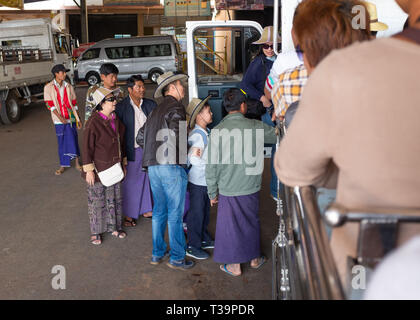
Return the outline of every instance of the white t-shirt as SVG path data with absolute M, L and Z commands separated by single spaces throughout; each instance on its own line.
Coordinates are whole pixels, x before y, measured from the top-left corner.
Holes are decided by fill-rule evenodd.
M 280 75 L 287 70 L 292 69 L 302 64 L 302 60 L 299 57 L 296 51 L 288 51 L 290 52 L 281 53 L 278 55 L 274 63 L 266 80 L 265 87 L 271 92 L 274 85 L 278 80 Z
M 134 123 L 134 140 L 135 148 L 138 148 L 139 146 L 136 141 L 136 137 L 138 132 L 143 126 L 147 119 L 146 115 L 144 113 L 141 108 L 141 106 L 143 102 L 143 100 L 141 100 L 140 105 L 137 107 L 131 98 L 130 96 L 130 102 L 133 108 L 135 116 L 134 119 L 135 120 Z

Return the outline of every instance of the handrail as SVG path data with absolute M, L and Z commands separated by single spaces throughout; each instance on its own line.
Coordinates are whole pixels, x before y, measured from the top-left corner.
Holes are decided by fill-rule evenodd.
M 338 300 L 345 299 L 345 295 L 328 239 L 324 223 L 318 208 L 315 195 L 315 188 L 311 186 L 305 187 L 295 187 L 293 188 L 296 199 L 296 209 L 295 213 L 302 226 L 302 241 L 300 245 L 302 248 L 303 259 L 306 263 L 305 268 L 308 275 L 306 286 L 308 295 L 308 299 L 329 299 Z
M 196 54 L 196 58 L 198 59 L 217 74 L 221 74 L 226 75 L 227 73 L 227 54 L 226 50 L 227 42 L 227 37 L 225 36 L 194 36 L 194 40 L 197 41 L 195 42 L 210 51 L 197 51 Z M 220 37 L 224 38 L 225 42 L 225 46 L 224 51 L 216 51 L 212 49 L 199 39 L 200 38 L 218 38 L 217 37 L 221 38 Z M 212 66 L 202 58 L 198 55 L 200 54 L 212 54 L 215 58 L 220 60 L 223 64 L 223 70 L 222 72 L 215 67 L 217 66 Z M 224 57 L 218 54 L 223 52 L 224 56 Z
M 310 300 L 327 299 L 337 300 L 346 299 L 327 236 L 324 223 L 318 208 L 315 193 L 315 188 L 310 186 L 304 187 L 293 187 L 285 186 L 283 194 L 278 196 L 282 199 L 282 210 L 277 210 L 280 214 L 279 231 L 277 236 L 273 243 L 273 267 L 276 268 L 275 261 L 277 257 L 275 250 L 276 246 L 280 248 L 280 263 L 281 275 L 280 298 L 286 300 L 297 300 L 306 299 Z M 277 300 L 277 269 L 273 273 L 273 298 Z M 285 135 L 286 129 L 284 121 L 278 121 L 280 139 Z

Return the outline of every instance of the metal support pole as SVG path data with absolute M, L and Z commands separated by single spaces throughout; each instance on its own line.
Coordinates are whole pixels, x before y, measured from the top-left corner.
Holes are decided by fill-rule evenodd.
M 87 43 L 89 42 L 88 27 L 88 17 L 87 4 L 87 0 L 80 0 L 80 4 L 81 22 L 81 37 L 82 43 Z

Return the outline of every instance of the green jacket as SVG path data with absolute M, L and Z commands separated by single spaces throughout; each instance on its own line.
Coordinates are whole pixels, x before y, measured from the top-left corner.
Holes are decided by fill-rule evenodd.
M 268 126 L 261 121 L 248 119 L 241 113 L 228 114 L 211 132 L 208 147 L 208 155 L 205 173 L 209 198 L 213 199 L 219 194 L 226 196 L 239 196 L 252 194 L 260 190 L 264 163 L 264 143 L 269 144 L 276 144 L 276 139 L 275 128 Z

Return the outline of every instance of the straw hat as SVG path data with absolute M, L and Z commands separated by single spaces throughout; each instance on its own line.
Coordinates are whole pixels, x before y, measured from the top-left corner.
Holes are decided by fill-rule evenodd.
M 188 77 L 186 74 L 178 73 L 180 74 L 175 74 L 175 73 L 171 71 L 163 74 L 158 77 L 157 82 L 158 85 L 156 89 L 154 94 L 154 98 L 158 98 L 163 96 L 162 91 L 163 88 L 169 84 L 175 81 L 179 80 L 183 81 L 187 81 Z
M 388 25 L 382 22 L 379 22 L 378 17 L 376 5 L 370 2 L 364 1 L 366 2 L 364 2 L 367 8 L 368 12 L 370 16 L 370 27 L 371 31 L 383 31 L 388 29 Z
M 209 95 L 203 100 L 201 100 L 197 98 L 193 98 L 190 102 L 186 108 L 186 115 L 188 126 L 189 129 L 193 129 L 195 125 L 195 121 L 198 114 L 202 109 L 206 103 L 211 97 L 211 95 Z
M 274 42 L 273 31 L 273 26 L 268 26 L 263 29 L 263 32 L 259 40 L 252 43 L 255 44 L 263 44 L 269 42 Z M 277 42 L 280 43 L 281 41 L 281 39 L 279 35 L 277 35 Z
M 118 95 L 120 93 L 120 89 L 119 88 L 112 90 L 108 89 L 104 87 L 100 87 L 96 89 L 91 96 L 95 104 L 95 107 L 99 105 L 103 100 L 105 97 L 111 93 L 114 95 Z

